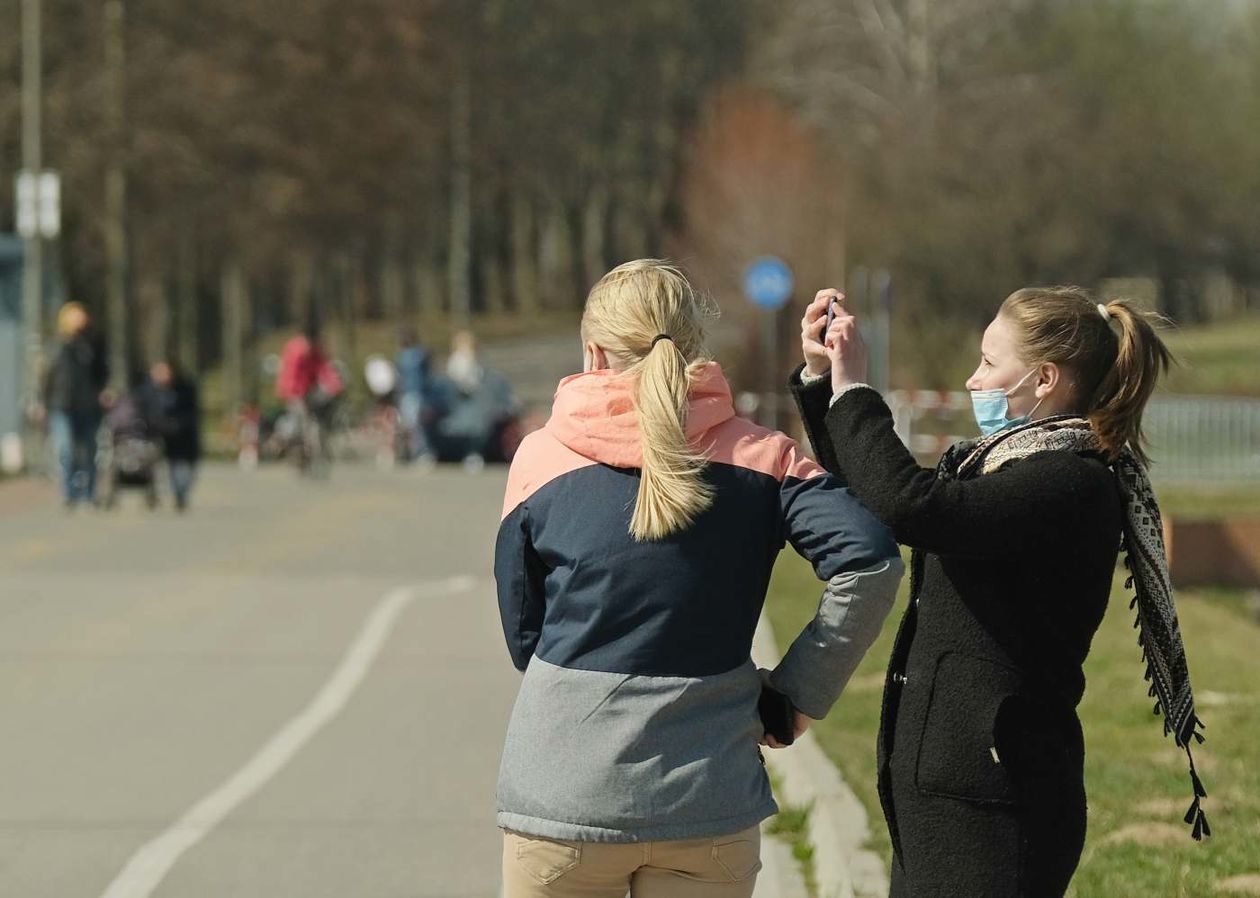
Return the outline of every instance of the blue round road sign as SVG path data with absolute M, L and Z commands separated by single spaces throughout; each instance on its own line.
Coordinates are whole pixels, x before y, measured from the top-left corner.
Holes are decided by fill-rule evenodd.
M 746 268 L 744 279 L 744 288 L 747 296 L 757 306 L 768 309 L 779 309 L 790 299 L 793 287 L 793 278 L 790 270 L 784 262 L 776 257 L 764 256 L 756 260 Z

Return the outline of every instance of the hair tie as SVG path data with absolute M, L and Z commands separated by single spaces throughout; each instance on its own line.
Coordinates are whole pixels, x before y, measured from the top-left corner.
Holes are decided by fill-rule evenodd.
M 651 341 L 651 347 L 654 347 L 659 341 L 664 340 L 668 340 L 673 342 L 672 336 L 665 334 L 659 334 Z
M 1100 303 L 1096 307 L 1099 312 L 1104 319 L 1105 320 L 1110 321 L 1113 316 L 1105 304 Z

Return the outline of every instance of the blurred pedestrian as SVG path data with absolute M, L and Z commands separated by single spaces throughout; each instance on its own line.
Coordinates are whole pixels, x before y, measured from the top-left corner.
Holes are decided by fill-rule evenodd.
M 46 414 L 50 440 L 60 468 L 63 501 L 69 510 L 81 503 L 95 503 L 97 478 L 97 435 L 101 424 L 104 406 L 109 400 L 107 386 L 109 373 L 104 349 L 93 332 L 90 316 L 80 303 L 70 302 L 62 306 L 57 317 L 59 344 L 45 380 L 43 406 L 39 414 Z
M 403 328 L 399 335 L 399 349 L 395 362 L 398 375 L 398 405 L 399 423 L 407 438 L 407 461 L 428 462 L 431 458 L 432 453 L 426 431 L 427 427 L 429 380 L 430 359 L 427 351 L 420 342 L 414 328 Z
M 109 447 L 106 486 L 101 504 L 106 508 L 116 508 L 120 491 L 125 488 L 143 490 L 147 508 L 154 509 L 158 506 L 157 473 L 162 453 L 160 436 L 153 427 L 144 394 L 146 378 L 143 372 L 137 369 L 132 371 L 127 378 L 129 388 L 110 402 L 104 418 L 103 430 Z
M 1205 794 L 1190 754 L 1199 726 L 1168 573 L 1158 506 L 1146 473 L 1142 413 L 1171 357 L 1147 315 L 1124 301 L 1097 302 L 1082 288 L 1021 289 L 1007 297 L 980 340 L 978 368 L 967 382 L 982 437 L 952 446 L 934 470 L 921 467 L 896 433 L 891 412 L 879 393 L 864 383 L 868 358 L 857 321 L 836 289 L 820 291 L 801 320 L 804 362 L 790 381 L 817 456 L 912 550 L 912 593 L 889 660 L 878 752 L 878 789 L 892 840 L 892 897 L 969 896 L 976 898 L 1061 898 L 1080 860 L 1086 832 L 1085 746 L 1077 708 L 1086 688 L 1083 666 L 1109 601 L 1119 548 L 1126 548 L 1154 710 L 1187 756 L 1194 797 L 1185 819 L 1196 839 L 1211 833 L 1199 803 Z
M 292 337 L 283 348 L 276 384 L 276 395 L 285 403 L 300 444 L 300 467 L 304 472 L 312 463 L 330 461 L 327 437 L 333 402 L 344 390 L 344 379 L 322 348 L 318 326 L 311 322 L 301 333 Z
M 472 332 L 462 329 L 453 335 L 451 352 L 447 361 L 446 372 L 447 376 L 463 394 L 467 395 L 476 391 L 480 385 L 484 374 L 484 370 L 480 361 L 476 339 Z
M 140 389 L 140 398 L 152 431 L 159 437 L 167 466 L 176 509 L 181 512 L 187 509 L 202 449 L 200 415 L 199 392 L 195 383 L 181 372 L 177 364 L 171 361 L 161 360 L 151 366 L 148 379 Z
M 508 729 L 498 789 L 498 824 L 504 829 L 503 876 L 505 898 L 593 895 L 686 898 L 749 898 L 760 866 L 760 822 L 777 811 L 758 746 L 787 743 L 830 709 L 892 607 L 903 566 L 890 534 L 832 477 L 807 458 L 792 439 L 737 418 L 722 369 L 705 356 L 703 326 L 709 309 L 678 270 L 657 260 L 639 260 L 610 271 L 590 292 L 582 322 L 586 372 L 561 380 L 551 421 L 523 441 L 512 463 L 494 561 L 503 628 L 512 660 L 524 677 Z M 826 582 L 818 612 L 768 677 L 769 693 L 749 656 L 772 567 L 786 539 Z M 759 703 L 768 693 L 776 715 L 759 717 Z

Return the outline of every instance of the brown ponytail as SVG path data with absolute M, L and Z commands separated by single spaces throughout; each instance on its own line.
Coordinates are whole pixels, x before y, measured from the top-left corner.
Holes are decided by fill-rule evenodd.
M 1054 363 L 1065 369 L 1083 413 L 1087 415 L 1106 452 L 1113 457 L 1128 447 L 1144 464 L 1150 464 L 1142 426 L 1142 415 L 1160 377 L 1174 359 L 1154 327 L 1159 318 L 1119 299 L 1097 304 L 1089 292 L 1080 287 L 1025 288 L 1010 295 L 998 313 L 1014 324 L 1020 332 L 1023 360 L 1030 365 Z
M 1112 300 L 1102 306 L 1118 327 L 1118 348 L 1114 363 L 1106 372 L 1091 398 L 1089 417 L 1093 428 L 1108 451 L 1114 455 L 1127 446 L 1147 466 L 1150 462 L 1147 452 L 1147 441 L 1142 428 L 1142 415 L 1159 379 L 1171 365 L 1173 358 L 1145 313 L 1122 300 Z

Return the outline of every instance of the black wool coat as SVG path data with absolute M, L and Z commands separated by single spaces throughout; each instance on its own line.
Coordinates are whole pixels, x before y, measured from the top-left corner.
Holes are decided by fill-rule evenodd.
M 109 372 L 104 348 L 98 340 L 84 332 L 61 343 L 49 367 L 44 384 L 44 398 L 46 407 L 52 411 L 99 415 L 101 411 L 100 395 L 108 383 Z
M 139 390 L 138 395 L 147 423 L 162 440 L 164 453 L 168 460 L 195 462 L 201 458 L 202 450 L 199 395 L 195 384 L 181 377 L 176 379 L 169 387 L 160 387 L 151 381 L 146 382 Z
M 950 476 L 961 458 L 948 456 L 942 473 L 919 466 L 894 431 L 891 413 L 879 394 L 868 387 L 847 391 L 832 406 L 829 380 L 803 386 L 798 371 L 789 380 L 819 462 L 842 480 L 912 553 L 911 599 L 898 630 L 886 678 L 878 747 L 879 791 L 894 847 L 891 898 L 1060 898 L 1079 862 L 1085 831 L 1084 744 L 1076 709 L 1084 691 L 1083 663 L 1106 608 L 1121 540 L 1122 504 L 1115 478 L 1102 458 L 1062 451 L 1040 453 L 968 480 Z

